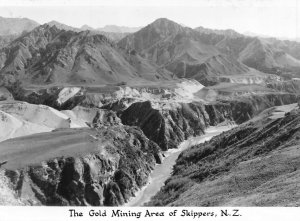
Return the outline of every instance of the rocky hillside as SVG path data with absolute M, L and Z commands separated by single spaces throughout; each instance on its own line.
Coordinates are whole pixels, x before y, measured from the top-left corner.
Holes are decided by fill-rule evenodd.
M 206 127 L 216 125 L 227 120 L 240 124 L 250 119 L 266 109 L 272 107 L 287 104 L 295 103 L 300 100 L 300 96 L 298 95 L 287 93 L 269 93 L 271 94 L 249 95 L 243 95 L 230 100 L 220 100 L 217 102 L 209 104 L 204 104 L 200 102 L 174 103 L 167 103 L 161 102 L 159 103 L 147 101 L 143 102 L 136 102 L 132 104 L 126 109 L 119 114 L 123 124 L 138 126 L 148 138 L 154 141 L 164 150 L 172 148 L 177 148 L 178 144 L 189 137 L 202 135 Z
M 133 97 L 124 97 L 118 101 L 120 106 L 127 99 L 133 100 L 127 107 L 118 109 L 115 105 L 103 105 L 102 108 L 116 107 L 120 119 L 114 111 L 92 108 L 75 107 L 71 110 L 58 111 L 38 105 L 15 102 L 4 102 L 1 108 L 6 114 L 26 123 L 31 122 L 37 125 L 56 124 L 52 127 L 58 128 L 52 132 L 43 133 L 11 139 L 0 143 L 1 152 L 0 157 L 1 168 L 5 169 L 5 175 L 12 181 L 14 188 L 25 202 L 36 205 L 121 205 L 140 188 L 146 184 L 149 174 L 156 163 L 161 163 L 162 159 L 159 149 L 177 148 L 178 144 L 188 137 L 202 134 L 207 126 L 230 120 L 239 123 L 243 123 L 259 113 L 266 108 L 286 103 L 292 103 L 299 98 L 293 94 L 280 94 L 241 96 L 236 100 L 224 100 L 209 104 L 197 102 L 170 102 L 161 100 L 139 102 Z M 81 97 L 82 87 L 67 87 L 55 91 L 56 97 L 50 97 L 55 104 L 65 104 L 76 105 L 76 96 Z M 152 88 L 153 96 L 163 92 Z M 84 128 L 78 129 L 72 128 L 72 122 Z M 46 122 L 44 117 L 51 115 L 51 121 Z M 2 131 L 7 131 L 5 124 Z M 13 120 L 11 125 L 16 125 Z M 150 89 L 146 92 L 150 95 Z M 36 133 L 43 132 L 37 130 Z
M 300 113 L 299 109 L 288 113 L 279 117 L 272 117 L 278 110 L 274 109 L 270 109 L 252 120 L 220 135 L 215 137 L 211 141 L 198 145 L 194 146 L 181 153 L 174 167 L 174 171 L 171 177 L 166 181 L 165 185 L 161 190 L 152 200 L 150 205 L 163 206 L 281 206 L 299 206 L 300 195 L 297 187 L 300 177 L 299 151 L 300 139 Z
M 201 38 L 205 43 L 214 45 L 221 51 L 233 57 L 248 66 L 263 72 L 278 74 L 282 76 L 288 76 L 287 73 L 293 76 L 299 76 L 300 64 L 300 55 L 299 53 L 300 43 L 291 41 L 284 41 L 273 38 L 262 38 L 246 36 L 238 33 L 232 30 L 216 30 L 206 29 L 201 27 L 194 29 L 200 33 Z
M 295 104 L 278 108 L 276 106 L 300 102 L 300 87 L 298 74 L 298 45 L 292 42 L 248 37 L 231 30 L 212 30 L 203 28 L 191 29 L 166 19 L 159 19 L 134 33 L 128 34 L 117 43 L 90 27 L 74 28 L 54 21 L 37 27 L 30 31 L 19 35 L 0 37 L 0 185 L 0 189 L 7 190 L 11 204 L 49 205 L 110 206 L 122 205 L 148 182 L 149 175 L 155 166 L 163 162 L 163 152 L 176 147 L 189 137 L 202 135 L 208 126 L 235 124 L 240 125 L 208 142 L 189 148 L 181 154 L 174 168 L 174 172 L 163 188 L 153 199 L 150 204 L 167 206 L 287 205 L 286 200 L 294 207 L 299 197 L 294 184 L 298 182 L 299 157 L 297 152 L 299 137 L 300 113 Z
M 167 104 L 157 108 L 153 107 L 154 105 L 149 101 L 144 102 L 137 102 L 133 104 L 121 114 L 121 119 L 123 124 L 136 126 L 140 127 L 146 136 L 157 143 L 163 150 L 167 150 L 171 148 L 177 148 L 178 144 L 189 137 L 203 134 L 205 129 L 209 124 L 209 118 L 205 110 L 203 105 L 190 103 L 188 104 Z
M 11 140 L 0 143 L 2 153 L 0 157 L 1 168 L 12 183 L 13 188 L 24 203 L 34 205 L 70 205 L 115 206 L 124 204 L 140 187 L 146 184 L 148 176 L 155 164 L 161 162 L 160 148 L 156 144 L 145 137 L 141 131 L 137 128 L 119 125 L 107 127 L 98 125 L 97 129 L 61 129 L 53 132 L 34 135 Z
M 54 26 L 44 25 L 38 27 L 27 34 L 15 40 L 10 44 L 0 50 L 0 74 L 2 83 L 7 84 L 17 79 L 30 84 L 61 84 L 65 83 L 76 84 L 98 84 L 143 81 L 155 81 L 172 78 L 172 74 L 165 70 L 157 67 L 135 53 L 126 52 L 119 49 L 103 35 L 96 35 L 92 34 L 88 31 L 76 33 L 78 32 L 60 30 Z
M 135 33 L 127 36 L 117 44 L 121 47 L 130 50 L 134 50 L 140 53 L 144 57 L 153 61 L 160 66 L 168 69 L 179 77 L 194 78 L 204 85 L 209 85 L 218 81 L 219 76 L 237 75 L 254 73 L 258 74 L 258 72 L 248 68 L 247 66 L 221 52 L 215 45 L 205 42 L 200 33 L 194 30 L 180 25 L 167 19 L 162 18 L 157 20 Z
M 23 32 L 27 32 L 32 30 L 36 27 L 40 25 L 36 22 L 27 18 L 5 18 L 0 16 L 0 35 L 18 35 L 22 33 Z
M 19 36 L 17 35 L 4 35 L 0 36 L 0 49 L 10 44 L 10 42 L 11 42 Z

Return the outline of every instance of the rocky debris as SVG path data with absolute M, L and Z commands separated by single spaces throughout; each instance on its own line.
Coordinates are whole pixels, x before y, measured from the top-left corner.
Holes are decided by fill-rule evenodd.
M 121 119 L 117 117 L 116 113 L 110 110 L 98 110 L 96 115 L 95 118 L 94 118 L 91 126 L 94 128 L 98 128 L 104 126 L 109 126 L 120 125 L 121 123 Z
M 155 165 L 155 163 L 161 163 L 161 158 L 160 149 L 158 145 L 146 138 L 142 131 L 135 127 L 124 126 L 101 127 L 96 129 L 62 129 L 49 133 L 40 134 L 2 142 L 0 145 L 1 150 L 0 158 L 0 162 L 7 161 L 2 167 L 5 171 L 5 175 L 9 178 L 18 196 L 28 201 L 33 205 L 78 205 L 82 206 L 86 205 L 99 206 L 116 206 L 124 204 L 139 189 L 146 184 L 149 174 Z M 52 138 L 55 137 L 55 142 Z
M 10 187 L 10 182 L 8 178 L 9 177 L 6 177 L 3 170 L 0 170 L 0 205 L 3 206 L 9 205 L 14 206 L 23 206 L 25 205 L 20 198 L 18 198 L 16 193 Z
M 51 88 L 44 89 L 40 89 L 32 91 L 29 91 L 23 94 L 22 97 L 19 97 L 18 100 L 22 100 L 33 104 L 42 104 L 60 110 L 70 110 L 74 108 L 84 101 L 86 92 L 84 88 L 72 87 L 49 87 Z
M 163 206 L 280 206 L 299 206 L 300 195 L 298 193 L 297 183 L 299 182 L 300 156 L 299 148 L 300 142 L 300 112 L 295 110 L 276 120 L 258 118 L 233 129 L 213 138 L 208 142 L 194 146 L 182 152 L 176 162 L 172 176 L 168 179 L 163 188 L 156 195 L 148 205 Z
M 189 102 L 195 99 L 194 94 L 196 92 L 203 88 L 203 85 L 196 81 L 191 79 L 182 79 L 178 80 L 162 82 L 161 84 L 152 84 L 152 83 L 133 86 L 123 85 L 115 86 L 117 85 L 87 86 L 78 87 L 76 86 L 56 86 L 39 89 L 23 89 L 22 85 L 16 84 L 14 88 L 10 88 L 15 98 L 15 99 L 24 101 L 35 104 L 43 104 L 59 110 L 70 110 L 77 106 L 81 106 L 93 108 L 94 107 L 100 107 L 112 109 L 116 111 L 126 108 L 132 103 L 136 101 L 144 101 L 149 100 L 162 101 L 160 100 L 169 101 L 176 101 Z M 117 104 L 123 104 L 118 108 L 116 109 Z M 24 91 L 21 93 L 16 94 L 16 91 Z

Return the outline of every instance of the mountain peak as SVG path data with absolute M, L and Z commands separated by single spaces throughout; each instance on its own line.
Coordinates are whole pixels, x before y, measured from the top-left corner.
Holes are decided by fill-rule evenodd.
M 166 18 L 159 18 L 152 23 L 145 27 L 145 29 L 149 28 L 153 28 L 157 31 L 156 32 L 161 34 L 165 36 L 167 35 L 179 33 L 178 32 L 185 30 L 183 29 L 186 29 L 177 23 Z
M 160 18 L 156 19 L 153 23 L 163 23 L 161 22 L 167 23 L 168 22 L 177 24 L 177 23 L 167 18 Z
M 51 21 L 46 23 L 46 24 L 53 25 L 57 24 L 61 24 L 61 23 L 55 20 L 53 20 Z
M 67 25 L 56 21 L 54 20 L 51 21 L 45 24 L 47 24 L 51 26 L 56 26 L 56 28 L 65 30 L 69 31 L 69 30 L 77 32 L 81 31 L 80 29 L 70 26 Z
M 149 25 L 156 26 L 165 27 L 169 26 L 173 26 L 182 27 L 182 26 L 175 22 L 166 18 L 161 18 L 157 19 L 152 23 Z
M 86 24 L 80 27 L 82 28 L 79 29 L 84 30 L 93 30 L 95 29 L 91 27 Z

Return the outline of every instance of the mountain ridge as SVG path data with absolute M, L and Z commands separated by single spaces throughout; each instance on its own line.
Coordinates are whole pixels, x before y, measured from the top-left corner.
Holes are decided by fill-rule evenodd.
M 25 31 L 30 31 L 39 25 L 37 22 L 27 18 L 9 18 L 1 17 L 0 15 L 0 35 L 15 35 L 20 34 Z
M 160 18 L 135 33 L 128 35 L 117 43 L 122 48 L 128 49 L 131 48 L 137 51 L 144 57 L 153 61 L 160 66 L 165 68 L 180 77 L 194 78 L 204 85 L 209 85 L 214 84 L 219 81 L 218 79 L 225 76 L 251 73 L 258 74 L 258 71 L 253 71 L 245 65 L 218 50 L 213 44 L 209 44 L 203 40 L 198 32 L 190 28 L 182 26 L 166 18 Z
M 168 79 L 172 78 L 170 73 L 159 68 L 142 58 L 138 54 L 134 54 L 119 49 L 113 42 L 103 35 L 98 34 L 94 34 L 90 31 L 85 31 L 77 32 L 61 30 L 55 26 L 45 24 L 22 36 L 15 40 L 8 46 L 1 49 L 2 58 L 0 61 L 0 74 L 5 81 L 9 81 L 10 78 L 16 78 L 25 82 L 37 84 L 70 83 L 80 83 L 84 84 L 89 83 L 111 83 L 126 82 L 132 80 L 147 80 Z

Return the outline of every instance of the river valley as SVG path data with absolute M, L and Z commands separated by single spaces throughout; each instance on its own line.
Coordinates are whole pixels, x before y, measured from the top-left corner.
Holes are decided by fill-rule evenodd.
M 225 126 L 215 126 L 207 128 L 204 135 L 192 137 L 184 141 L 179 145 L 178 149 L 171 149 L 165 152 L 165 158 L 161 164 L 157 164 L 151 174 L 149 179 L 149 183 L 139 191 L 137 192 L 135 197 L 131 198 L 129 202 L 123 206 L 142 206 L 150 200 L 152 196 L 156 194 L 164 184 L 164 183 L 170 176 L 172 172 L 173 167 L 180 153 L 184 150 L 192 146 L 209 141 L 213 137 L 220 134 L 225 131 L 232 129 L 236 125 L 227 125 Z

